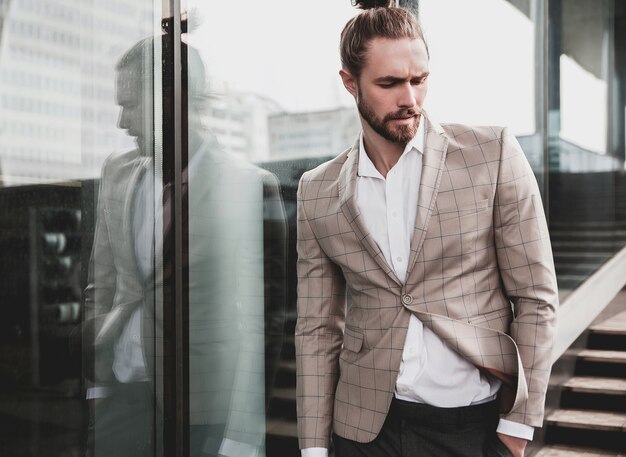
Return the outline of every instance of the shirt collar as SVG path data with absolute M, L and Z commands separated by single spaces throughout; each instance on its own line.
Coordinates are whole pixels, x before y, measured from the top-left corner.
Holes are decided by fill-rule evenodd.
M 358 176 L 363 177 L 372 177 L 384 179 L 381 174 L 376 168 L 365 150 L 363 138 L 363 132 L 361 131 L 359 139 L 359 151 L 358 172 Z M 411 151 L 415 150 L 418 153 L 423 154 L 424 146 L 424 123 L 425 119 L 422 115 L 420 121 L 416 134 L 407 144 L 399 160 Z

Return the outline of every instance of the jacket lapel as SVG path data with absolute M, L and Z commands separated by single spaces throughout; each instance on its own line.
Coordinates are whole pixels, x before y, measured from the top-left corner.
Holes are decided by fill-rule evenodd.
M 408 266 L 407 275 L 408 279 L 415 264 L 418 254 L 421 250 L 431 214 L 436 200 L 447 153 L 448 139 L 441 126 L 428 118 L 425 112 L 423 112 L 426 123 L 421 179 L 419 189 L 417 213 L 410 247 L 411 251 Z
M 131 168 L 130 174 L 124 197 L 124 205 L 122 221 L 123 229 L 125 235 L 124 239 L 129 241 L 128 250 L 129 248 L 128 258 L 132 260 L 132 267 L 137 278 L 140 278 L 139 269 L 135 252 L 135 240 L 133 228 L 133 224 L 135 213 L 138 209 L 134 208 L 134 202 L 138 188 L 139 181 L 143 174 L 151 172 L 149 168 L 150 158 L 138 155 L 130 164 Z
M 383 271 L 395 281 L 398 285 L 402 284 L 386 261 L 382 252 L 366 227 L 361 213 L 358 208 L 356 202 L 356 193 L 359 147 L 359 140 L 358 138 L 349 152 L 347 159 L 340 172 L 338 182 L 338 189 L 341 209 L 344 215 L 349 222 L 353 231 L 359 240 Z

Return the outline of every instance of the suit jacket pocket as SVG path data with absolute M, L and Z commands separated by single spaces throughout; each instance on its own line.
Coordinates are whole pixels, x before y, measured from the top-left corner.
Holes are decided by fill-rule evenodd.
M 474 316 L 468 318 L 468 323 L 478 326 L 497 330 L 503 332 L 508 333 L 511 319 L 512 319 L 512 312 L 510 308 L 503 308 L 493 311 L 492 311 Z
M 341 354 L 341 358 L 348 360 L 348 359 L 353 360 L 355 359 L 357 354 L 361 351 L 363 344 L 364 335 L 360 332 L 350 328 L 346 327 L 344 332 L 343 345 L 343 349 Z
M 486 210 L 489 205 L 489 198 L 477 201 L 474 205 L 459 207 L 455 205 L 453 206 L 437 207 L 437 215 L 440 221 L 444 221 L 455 218 L 459 218 Z

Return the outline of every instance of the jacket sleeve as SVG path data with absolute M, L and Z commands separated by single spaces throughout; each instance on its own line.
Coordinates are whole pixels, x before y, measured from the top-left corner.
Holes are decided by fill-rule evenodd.
M 282 329 L 284 321 L 286 232 L 286 219 L 278 181 L 274 175 L 255 169 L 241 175 L 247 178 L 239 188 L 248 187 L 246 200 L 237 202 L 246 209 L 240 213 L 236 270 L 231 273 L 237 277 L 237 320 L 242 329 L 238 336 L 239 350 L 236 356 L 235 373 L 224 436 L 230 445 L 223 441 L 221 453 L 228 456 L 251 455 L 252 449 L 260 450 L 264 438 L 266 402 L 271 393 L 268 389 L 276 369 L 282 342 Z
M 529 393 L 528 400 L 507 414 L 504 419 L 537 427 L 542 427 L 545 397 L 551 368 L 551 357 L 556 325 L 556 312 L 558 305 L 558 293 L 548 229 L 537 182 L 519 144 L 513 135 L 504 128 L 501 139 L 501 158 L 494 205 L 494 231 L 498 265 L 504 289 L 513 306 L 513 320 L 510 327 L 510 335 L 516 343 L 522 363 Z
M 346 289 L 345 280 L 339 267 L 331 261 L 323 251 L 315 234 L 305 208 L 312 202 L 307 202 L 306 173 L 300 181 L 297 202 L 297 251 L 298 255 L 297 268 L 298 281 L 297 320 L 295 338 L 297 373 L 297 408 L 299 445 L 301 449 L 315 447 L 329 448 L 335 390 L 339 375 L 339 355 L 342 345 L 346 306 Z

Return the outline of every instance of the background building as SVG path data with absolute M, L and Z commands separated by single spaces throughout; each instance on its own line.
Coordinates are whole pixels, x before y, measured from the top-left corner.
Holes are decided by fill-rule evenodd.
M 203 120 L 207 128 L 214 133 L 225 153 L 235 154 L 240 157 L 253 162 L 268 160 L 270 156 L 268 125 L 268 119 L 276 112 L 281 110 L 278 104 L 270 99 L 250 93 L 227 93 L 221 94 L 214 94 L 205 111 L 205 116 Z
M 356 108 L 341 108 L 332 110 L 312 112 L 292 113 L 280 113 L 270 116 L 268 122 L 270 146 L 270 159 L 275 160 L 333 156 L 354 142 L 360 131 L 360 125 Z
M 11 185 L 93 178 L 99 174 L 102 162 L 111 152 L 133 148 L 133 141 L 116 127 L 119 110 L 115 103 L 115 63 L 132 44 L 151 33 L 152 5 L 115 1 L 86 8 L 85 3 L 78 0 L 6 0 L 1 3 L 2 27 L 0 46 L 0 161 L 3 170 L 2 185 Z

